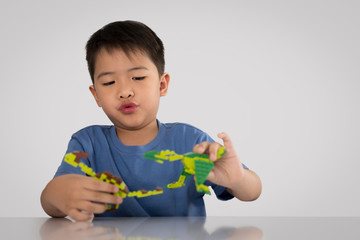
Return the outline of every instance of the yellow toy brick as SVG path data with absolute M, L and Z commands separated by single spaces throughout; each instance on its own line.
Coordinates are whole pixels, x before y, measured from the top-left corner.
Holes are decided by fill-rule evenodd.
M 113 184 L 119 188 L 119 191 L 113 195 L 119 196 L 123 198 L 130 197 L 145 197 L 164 193 L 163 192 L 163 188 L 158 187 L 153 191 L 141 190 L 130 192 L 126 184 L 121 178 L 116 176 L 112 174 L 108 171 L 101 173 L 95 173 L 92 168 L 81 162 L 81 158 L 87 158 L 88 154 L 84 152 L 73 152 L 65 155 L 64 161 L 72 166 L 76 167 L 80 167 L 81 171 L 94 178 L 98 180 Z M 107 211 L 113 211 L 119 208 L 119 204 L 115 205 L 107 204 Z
M 192 175 L 196 176 L 195 186 L 198 192 L 203 192 L 210 195 L 210 190 L 204 183 L 208 175 L 213 168 L 215 164 L 210 160 L 206 154 L 200 154 L 191 152 L 183 155 L 179 155 L 173 151 L 167 150 L 163 150 L 161 151 L 150 151 L 145 153 L 144 158 L 156 161 L 157 162 L 162 163 L 166 160 L 171 162 L 172 161 L 181 160 L 183 165 L 183 169 L 181 173 L 177 182 L 171 183 L 166 186 L 168 188 L 178 188 L 184 186 L 185 179 Z M 226 152 L 224 147 L 221 147 L 217 153 L 217 159 L 223 156 Z

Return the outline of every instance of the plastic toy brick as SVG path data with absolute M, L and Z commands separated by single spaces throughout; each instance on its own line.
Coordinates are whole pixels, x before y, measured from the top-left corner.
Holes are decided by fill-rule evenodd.
M 198 192 L 202 192 L 210 195 L 210 190 L 204 183 L 208 175 L 213 168 L 214 164 L 209 158 L 206 154 L 200 154 L 191 152 L 183 155 L 179 155 L 173 151 L 167 150 L 161 151 L 149 151 L 144 154 L 144 158 L 148 159 L 153 160 L 159 163 L 166 161 L 173 162 L 171 161 L 181 160 L 183 165 L 183 169 L 181 173 L 177 182 L 171 183 L 166 186 L 168 188 L 178 188 L 184 186 L 184 182 L 188 177 L 192 175 L 196 176 L 195 186 Z M 217 153 L 217 159 L 223 156 L 226 152 L 224 147 L 221 147 Z
M 81 163 L 81 158 L 87 158 L 88 154 L 84 152 L 74 151 L 76 152 L 69 153 L 65 155 L 64 161 L 71 165 L 75 167 L 80 167 L 81 171 L 85 173 L 89 176 L 93 177 L 98 180 L 113 184 L 119 188 L 119 191 L 113 195 L 119 196 L 123 198 L 130 197 L 145 197 L 164 193 L 162 187 L 157 187 L 156 189 L 151 191 L 143 190 L 134 191 L 130 192 L 126 184 L 121 178 L 116 176 L 112 174 L 108 171 L 101 173 L 96 173 L 88 166 L 82 162 Z M 113 211 L 119 208 L 119 204 L 116 205 L 108 204 L 108 211 Z

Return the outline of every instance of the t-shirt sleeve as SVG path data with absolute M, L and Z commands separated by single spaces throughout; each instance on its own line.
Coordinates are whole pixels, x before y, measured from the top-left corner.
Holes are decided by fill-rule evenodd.
M 81 151 L 86 152 L 83 146 L 75 135 L 74 134 L 69 142 L 68 147 L 66 153 L 65 153 L 60 165 L 57 170 L 54 177 L 55 177 L 67 174 L 78 174 L 85 175 L 85 173 L 81 171 L 79 167 L 75 167 L 65 162 L 64 159 L 65 155 L 74 151 Z M 82 159 L 81 161 L 88 165 L 89 165 L 88 160 L 86 159 Z

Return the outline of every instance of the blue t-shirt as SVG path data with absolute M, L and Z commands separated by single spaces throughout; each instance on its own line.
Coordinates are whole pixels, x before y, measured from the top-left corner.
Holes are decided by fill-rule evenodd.
M 88 159 L 81 159 L 84 163 L 93 169 L 95 173 L 109 171 L 116 176 L 120 176 L 127 185 L 130 191 L 145 189 L 146 190 L 154 190 L 157 186 L 164 187 L 169 183 L 177 181 L 183 168 L 181 161 L 168 162 L 166 161 L 162 164 L 149 160 L 143 158 L 144 153 L 148 151 L 155 150 L 159 151 L 168 149 L 180 154 L 191 152 L 194 145 L 204 141 L 214 142 L 206 133 L 190 125 L 181 123 L 171 123 L 163 124 L 158 121 L 159 131 L 155 139 L 146 145 L 138 146 L 125 146 L 118 138 L 114 126 L 90 126 L 83 129 L 74 134 L 71 139 L 68 146 L 67 153 L 75 151 L 83 151 L 89 154 Z M 205 208 L 203 198 L 203 193 L 197 193 L 193 177 L 188 177 L 185 182 L 185 186 L 175 189 L 170 189 L 164 188 L 163 194 L 140 198 L 134 197 L 126 197 L 123 202 L 115 212 L 107 212 L 95 216 L 111 217 L 115 217 L 119 216 L 124 217 L 137 216 L 141 217 L 156 216 L 206 216 Z M 79 168 L 76 168 L 63 161 L 55 174 L 55 177 L 65 174 L 74 173 L 85 175 Z M 218 198 L 222 200 L 227 200 L 234 197 L 223 187 L 206 181 L 205 184 L 211 186 Z

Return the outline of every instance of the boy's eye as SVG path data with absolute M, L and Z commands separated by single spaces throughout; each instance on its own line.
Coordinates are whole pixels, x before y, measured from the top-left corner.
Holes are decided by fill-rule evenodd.
M 142 80 L 146 77 L 134 77 L 131 79 L 136 80 Z
M 103 83 L 104 86 L 108 86 L 113 84 L 116 82 L 114 81 L 109 81 L 111 82 L 107 82 Z

